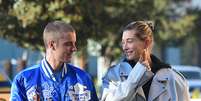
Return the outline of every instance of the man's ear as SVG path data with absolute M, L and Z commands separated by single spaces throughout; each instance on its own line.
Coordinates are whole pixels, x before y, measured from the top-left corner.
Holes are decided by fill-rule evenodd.
M 48 42 L 48 48 L 51 48 L 49 49 L 55 50 L 55 41 L 52 40 Z

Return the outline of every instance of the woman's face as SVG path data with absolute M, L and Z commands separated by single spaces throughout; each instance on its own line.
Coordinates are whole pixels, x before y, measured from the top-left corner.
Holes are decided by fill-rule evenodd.
M 122 39 L 122 48 L 125 55 L 128 60 L 133 60 L 137 62 L 139 59 L 142 53 L 145 48 L 145 46 L 144 41 L 140 40 L 136 35 L 136 31 L 134 30 L 127 30 L 123 32 Z

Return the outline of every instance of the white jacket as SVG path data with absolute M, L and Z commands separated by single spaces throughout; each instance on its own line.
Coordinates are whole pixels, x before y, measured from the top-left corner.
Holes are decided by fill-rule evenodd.
M 133 69 L 127 62 L 122 62 L 117 65 L 118 66 L 112 67 L 110 68 L 107 73 L 103 79 L 103 83 L 102 90 L 103 90 L 102 94 L 101 101 L 190 101 L 187 82 L 185 78 L 179 73 L 170 68 L 165 68 L 161 69 L 154 75 L 151 71 L 147 71 L 145 66 L 138 62 Z M 151 87 L 150 85 L 149 96 L 147 100 L 145 96 L 142 87 L 152 76 L 154 76 L 152 82 Z

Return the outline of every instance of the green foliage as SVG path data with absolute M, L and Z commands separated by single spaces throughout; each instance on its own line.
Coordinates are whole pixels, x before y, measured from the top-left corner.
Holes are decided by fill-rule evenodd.
M 165 44 L 163 43 L 170 44 L 176 46 L 183 44 L 181 42 L 182 40 L 183 42 L 185 38 L 189 36 L 191 30 L 193 25 L 192 20 L 193 22 L 196 18 L 196 16 L 190 15 L 189 16 L 185 16 L 181 17 L 175 21 L 176 20 L 171 20 L 167 21 L 165 20 L 161 20 L 160 24 L 158 25 L 163 26 L 161 29 L 161 26 L 159 31 L 158 29 L 158 33 L 157 35 L 158 39 L 157 40 L 160 45 L 160 43 Z
M 196 18 L 193 22 L 194 27 L 191 29 L 191 36 L 194 36 L 195 40 L 200 40 L 201 34 L 201 22 L 200 24 L 201 18 L 201 10 L 197 8 L 193 9 L 188 10 L 189 13 L 196 16 Z
M 102 45 L 102 55 L 108 54 L 105 50 L 110 50 L 110 56 L 117 57 L 120 53 L 119 45 L 120 41 L 121 28 L 127 24 L 132 21 L 139 20 L 151 20 L 155 21 L 156 25 L 155 35 L 155 39 L 159 44 L 167 44 L 173 42 L 177 42 L 188 36 L 189 30 L 193 25 L 192 23 L 196 16 L 185 14 L 181 14 L 176 10 L 179 8 L 183 8 L 182 4 L 183 0 L 118 0 L 93 0 L 89 1 L 85 0 L 26 0 L 1 0 L 0 5 L 0 21 L 1 19 L 0 28 L 0 36 L 9 40 L 16 42 L 21 46 L 34 49 L 43 50 L 42 35 L 43 30 L 45 25 L 49 22 L 55 20 L 62 20 L 72 24 L 76 28 L 78 35 L 78 44 L 80 51 L 86 50 L 87 39 L 92 39 L 98 42 Z

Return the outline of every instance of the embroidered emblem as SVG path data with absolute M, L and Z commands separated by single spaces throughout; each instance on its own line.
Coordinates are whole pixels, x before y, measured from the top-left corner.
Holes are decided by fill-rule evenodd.
M 79 83 L 76 83 L 73 87 L 73 85 L 69 87 L 68 94 L 71 100 L 74 101 L 79 101 L 77 100 L 82 101 L 87 101 L 91 99 L 91 96 L 89 95 L 91 95 L 89 90 L 87 90 L 87 87 Z
M 37 86 L 33 86 L 26 92 L 28 99 L 28 101 L 37 101 L 35 100 L 39 99 L 39 93 L 37 91 Z
M 42 89 L 43 96 L 45 99 L 49 99 L 52 98 L 53 95 L 55 91 L 53 86 L 48 85 L 48 83 L 46 82 L 42 84 L 43 90 Z

